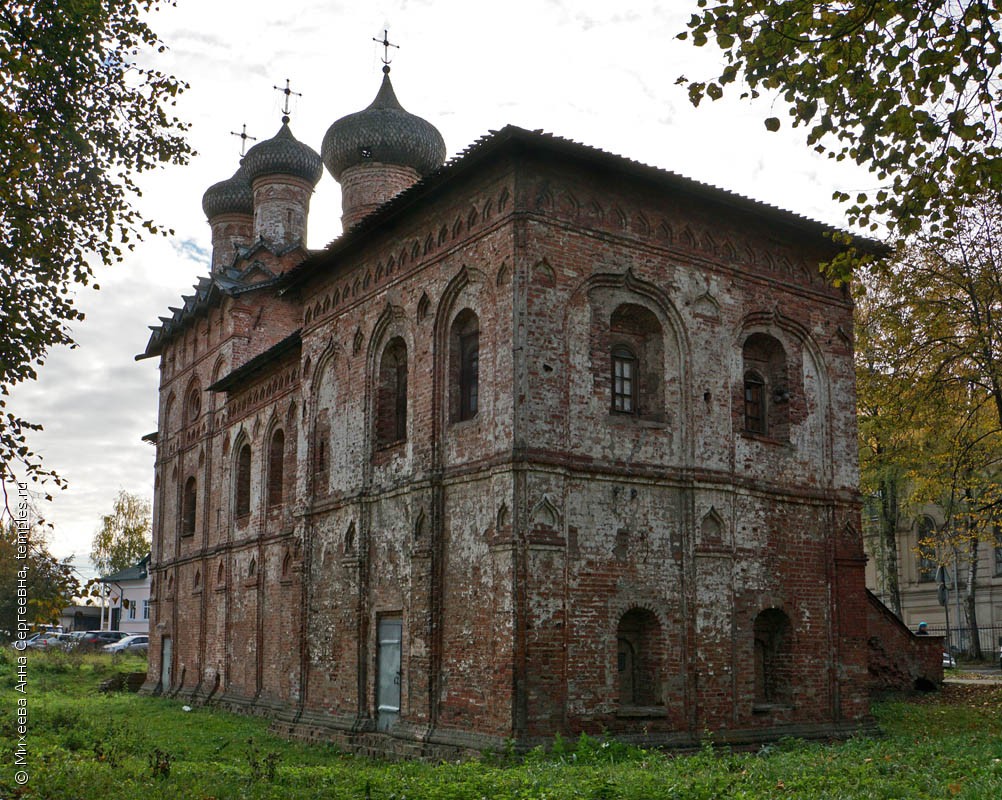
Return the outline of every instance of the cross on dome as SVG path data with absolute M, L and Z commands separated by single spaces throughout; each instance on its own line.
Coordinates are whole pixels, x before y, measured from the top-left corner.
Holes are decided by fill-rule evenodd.
M 384 65 L 383 70 L 384 73 L 388 73 L 390 69 L 389 65 L 391 61 L 389 57 L 389 48 L 393 47 L 399 49 L 399 45 L 390 43 L 388 39 L 388 30 L 384 28 L 384 35 L 382 40 L 373 37 L 373 41 L 383 45 L 384 49 L 384 54 L 382 61 Z
M 230 132 L 232 135 L 240 137 L 242 141 L 241 146 L 241 157 L 245 156 L 246 140 L 257 141 L 257 137 L 250 136 L 246 131 L 246 124 L 243 124 L 241 132 Z
M 288 124 L 290 120 L 290 108 L 289 106 L 290 96 L 302 97 L 302 93 L 292 91 L 290 87 L 290 80 L 286 78 L 286 85 L 284 88 L 277 86 L 272 86 L 275 90 L 283 92 L 285 96 L 282 111 L 283 115 L 282 120 L 283 124 Z

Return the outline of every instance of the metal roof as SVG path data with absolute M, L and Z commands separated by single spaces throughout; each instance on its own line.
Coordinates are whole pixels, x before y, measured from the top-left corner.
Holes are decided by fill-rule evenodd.
M 100 577 L 98 580 L 105 583 L 140 580 L 146 579 L 148 575 L 148 568 L 151 557 L 151 553 L 147 553 L 140 561 L 133 565 L 106 576 Z
M 238 367 L 209 386 L 207 390 L 217 392 L 228 391 L 242 383 L 258 372 L 266 368 L 276 359 L 288 352 L 299 347 L 301 343 L 301 329 L 298 329 L 291 334 L 263 352 Z

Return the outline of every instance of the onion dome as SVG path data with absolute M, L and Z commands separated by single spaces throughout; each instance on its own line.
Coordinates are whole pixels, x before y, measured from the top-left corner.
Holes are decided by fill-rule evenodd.
M 264 175 L 284 174 L 298 177 L 315 186 L 322 175 L 323 168 L 319 155 L 311 148 L 295 139 L 287 123 L 289 118 L 283 116 L 283 124 L 274 138 L 258 143 L 249 150 L 243 160 L 242 165 L 250 183 Z
M 234 214 L 253 215 L 254 209 L 251 184 L 243 165 L 230 178 L 212 185 L 204 194 L 202 200 L 202 208 L 208 219 L 212 219 L 223 214 Z
M 341 118 L 332 124 L 325 135 L 322 146 L 323 161 L 335 179 L 340 180 L 341 173 L 347 168 L 373 162 L 411 167 L 422 177 L 432 172 L 444 163 L 446 152 L 444 140 L 438 130 L 429 122 L 404 110 L 398 102 L 388 75 L 389 69 L 384 66 L 384 75 L 380 89 L 372 103 L 364 110 Z

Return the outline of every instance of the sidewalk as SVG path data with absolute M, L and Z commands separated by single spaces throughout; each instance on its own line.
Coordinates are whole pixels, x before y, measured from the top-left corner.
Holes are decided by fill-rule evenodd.
M 1002 684 L 1002 671 L 997 667 L 986 665 L 985 666 L 971 667 L 967 668 L 963 667 L 955 671 L 955 675 L 949 675 L 944 678 L 944 683 L 959 684 Z

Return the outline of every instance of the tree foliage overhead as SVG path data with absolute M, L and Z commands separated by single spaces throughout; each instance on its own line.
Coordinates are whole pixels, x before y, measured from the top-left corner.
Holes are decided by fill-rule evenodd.
M 874 229 L 881 221 L 895 234 L 906 236 L 924 228 L 927 233 L 950 235 L 956 228 L 958 211 L 974 196 L 1002 191 L 1002 166 L 999 123 L 1002 112 L 1000 0 L 846 0 L 827 2 L 755 0 L 699 0 L 700 12 L 692 16 L 682 37 L 701 47 L 712 40 L 724 52 L 724 68 L 712 81 L 679 80 L 687 85 L 692 103 L 720 98 L 727 87 L 742 80 L 749 88 L 742 96 L 758 97 L 761 92 L 776 92 L 787 102 L 793 127 L 806 126 L 808 143 L 837 161 L 849 159 L 875 173 L 880 186 L 875 192 L 835 192 L 835 198 L 848 204 L 849 222 Z M 770 131 L 782 125 L 776 116 L 764 120 Z
M 8 0 L 0 4 L 0 197 L 0 479 L 9 480 L 16 471 L 20 477 L 57 478 L 27 446 L 26 434 L 38 426 L 7 412 L 4 398 L 15 384 L 33 379 L 51 346 L 72 345 L 71 324 L 83 318 L 72 302 L 75 288 L 93 284 L 95 266 L 117 263 L 145 232 L 158 231 L 132 204 L 139 193 L 136 176 L 161 164 L 185 164 L 191 152 L 183 137 L 187 126 L 167 111 L 187 85 L 171 76 L 136 63 L 137 56 L 166 49 L 144 18 L 172 0 Z
M 151 509 L 149 501 L 120 489 L 112 513 L 103 516 L 101 528 L 96 533 L 92 543 L 91 558 L 101 575 L 108 575 L 133 565 L 149 552 L 151 545 Z
M 958 213 L 954 237 L 919 238 L 887 263 L 871 265 L 861 273 L 857 321 L 857 366 L 861 443 L 861 464 L 864 484 L 883 498 L 896 491 L 901 503 L 910 503 L 913 509 L 932 503 L 942 511 L 943 525 L 922 545 L 924 553 L 946 564 L 958 559 L 966 566 L 964 607 L 970 630 L 977 631 L 976 598 L 980 552 L 984 543 L 995 544 L 1002 517 L 1002 208 L 996 201 L 980 198 Z M 977 649 L 977 637 L 972 634 L 972 648 Z

